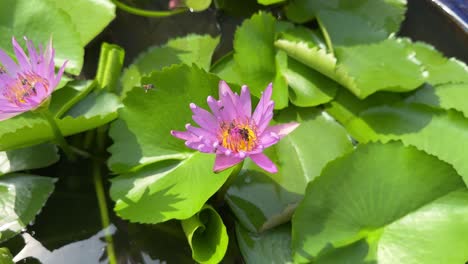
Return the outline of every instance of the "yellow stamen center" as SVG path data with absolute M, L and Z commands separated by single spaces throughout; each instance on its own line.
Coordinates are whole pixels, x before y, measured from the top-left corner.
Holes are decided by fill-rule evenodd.
M 248 124 L 238 123 L 234 121 L 228 123 L 222 123 L 219 135 L 220 143 L 222 146 L 236 153 L 241 151 L 246 152 L 253 150 L 257 144 L 257 135 L 254 128 Z
M 10 86 L 8 86 L 4 93 L 4 95 L 9 101 L 18 105 L 26 103 L 26 99 L 31 95 L 36 96 L 37 94 L 36 86 L 39 82 L 46 91 L 49 89 L 49 84 L 48 80 L 38 75 L 33 73 L 34 74 L 19 75 L 15 82 L 12 82 Z

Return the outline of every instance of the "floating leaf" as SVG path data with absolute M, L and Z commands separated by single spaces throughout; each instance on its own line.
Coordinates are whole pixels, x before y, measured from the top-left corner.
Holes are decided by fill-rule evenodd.
M 426 85 L 422 88 L 417 90 L 414 95 L 410 96 L 407 100 L 409 102 L 421 103 L 432 107 L 449 110 L 452 109 L 457 110 L 461 112 L 468 118 L 468 105 L 466 99 L 468 96 L 468 83 L 462 83 L 456 84 L 449 83 L 445 84 L 436 86 Z
M 191 10 L 196 11 L 202 11 L 208 8 L 211 4 L 212 0 L 184 0 L 185 3 Z
M 54 92 L 49 106 L 49 110 L 58 118 L 62 117 L 70 108 L 81 100 L 92 91 L 95 86 L 95 82 L 91 81 L 74 81 L 69 83 L 64 87 L 59 90 Z
M 206 204 L 199 212 L 190 218 L 182 221 L 182 226 L 187 237 L 190 246 L 192 250 L 192 258 L 199 263 L 220 263 L 226 252 L 229 240 L 225 226 L 221 218 L 214 208 Z
M 406 0 L 369 0 L 355 1 L 351 2 L 346 0 L 318 0 L 314 1 L 304 0 L 292 0 L 286 7 L 286 14 L 288 18 L 295 22 L 303 23 L 316 18 L 323 24 L 330 36 L 334 45 L 353 45 L 380 41 L 386 39 L 390 34 L 398 31 L 406 10 Z
M 41 145 L 37 145 L 30 147 L 0 152 L 0 175 L 18 171 L 46 167 L 58 161 L 59 157 L 56 146 L 51 144 L 43 144 Z
M 451 164 L 462 177 L 468 185 L 468 164 L 466 163 L 465 154 L 468 147 L 468 119 L 465 119 L 462 114 L 454 111 L 440 111 L 417 105 L 405 105 L 400 104 L 392 106 L 379 106 L 368 109 L 360 113 L 360 118 L 352 119 L 347 127 L 348 132 L 360 142 L 399 140 L 408 145 L 412 145 Z
M 260 97 L 261 93 L 269 83 L 273 82 L 273 93 L 272 98 L 275 102 L 275 108 L 280 109 L 286 107 L 288 103 L 287 95 L 288 94 L 286 81 L 280 72 L 282 60 L 284 61 L 286 57 L 275 50 L 274 43 L 277 23 L 275 18 L 270 14 L 262 12 L 254 15 L 249 19 L 245 20 L 241 26 L 236 30 L 234 41 L 234 51 L 235 69 L 241 78 L 243 84 L 248 85 L 251 91 L 255 96 Z
M 411 43 L 411 41 L 407 39 L 400 39 L 408 48 L 414 52 L 416 59 L 420 61 L 424 67 L 428 76 L 427 75 L 426 81 L 432 85 L 436 85 L 450 83 L 461 83 L 463 82 L 468 83 L 468 67 L 462 62 L 454 58 L 447 59 L 438 51 L 432 46 L 428 44 L 420 42 Z
M 290 88 L 289 93 L 289 97 L 292 103 L 297 106 L 306 107 L 315 106 L 326 103 L 332 100 L 336 93 L 336 89 L 340 86 L 335 82 L 316 71 L 308 67 L 292 58 L 288 58 L 287 68 L 282 70 L 282 73 Z
M 276 41 L 276 46 L 285 51 L 288 55 L 313 68 L 339 83 L 347 88 L 357 96 L 362 99 L 378 91 L 386 90 L 384 91 L 404 92 L 413 90 L 420 86 L 424 82 L 424 78 L 420 63 L 401 41 L 395 39 L 391 39 L 369 45 L 336 48 L 336 58 L 322 49 L 315 47 L 310 47 L 307 43 L 301 42 L 293 42 L 281 39 Z
M 232 210 L 244 227 L 253 232 L 263 231 L 288 221 L 294 211 L 296 205 L 302 198 L 307 183 L 320 173 L 323 167 L 330 161 L 351 150 L 352 146 L 345 130 L 331 118 L 325 114 L 313 109 L 305 109 L 289 108 L 282 111 L 275 119 L 282 123 L 294 121 L 300 122 L 300 126 L 293 132 L 284 138 L 276 145 L 266 150 L 267 154 L 277 164 L 279 172 L 275 174 L 270 174 L 260 169 L 249 160 L 245 160 L 245 165 L 235 181 L 228 190 L 226 198 Z
M 56 179 L 52 178 L 23 174 L 12 174 L 0 178 L 0 243 L 10 238 L 18 233 L 30 223 L 41 210 L 54 188 L 54 183 Z
M 175 161 L 165 161 L 149 165 L 136 172 L 122 175 L 112 179 L 112 185 L 110 191 L 111 197 L 116 203 L 114 209 L 117 215 L 132 222 L 146 223 L 150 223 L 154 224 L 172 219 L 186 219 L 192 216 L 201 209 L 206 202 L 223 184 L 228 177 L 231 170 L 230 169 L 217 174 L 212 171 L 215 155 L 196 152 L 178 163 Z
M 50 0 L 57 7 L 67 13 L 71 19 L 77 31 L 80 35 L 81 43 L 84 47 L 88 43 L 104 29 L 115 17 L 115 5 L 109 0 L 76 0 L 72 1 Z
M 249 232 L 240 225 L 236 224 L 236 232 L 238 244 L 244 260 L 246 264 L 265 263 L 279 263 L 288 264 L 293 263 L 291 249 L 291 228 L 290 224 L 286 224 L 260 234 Z
M 207 35 L 189 35 L 182 38 L 171 39 L 166 45 L 151 48 L 137 57 L 133 63 L 125 70 L 122 76 L 123 94 L 129 92 L 133 87 L 145 84 L 140 81 L 142 76 L 150 74 L 153 71 L 160 70 L 165 67 L 175 64 L 184 64 L 191 65 L 193 63 L 206 70 L 210 68 L 211 62 L 211 58 L 215 49 L 219 42 L 219 37 L 214 38 Z
M 56 121 L 62 132 L 65 136 L 74 134 L 98 127 L 111 121 L 117 117 L 117 110 L 120 106 L 119 100 L 114 94 L 102 93 L 100 94 L 91 94 L 70 109 L 65 117 Z M 38 115 L 31 112 L 27 112 L 19 116 L 0 122 L 0 150 L 7 150 L 29 146 L 52 140 L 54 136 L 50 127 L 46 120 Z
M 13 259 L 13 257 L 8 249 L 9 248 L 0 248 L 0 263 L 5 264 L 14 264 Z M 1 240 L 1 235 L 0 238 Z
M 321 175 L 308 185 L 305 197 L 297 209 L 292 221 L 293 227 L 293 244 L 294 260 L 298 262 L 308 261 L 335 248 L 343 247 L 364 238 L 377 237 L 386 232 L 387 228 L 392 228 L 391 224 L 444 196 L 456 190 L 464 187 L 462 180 L 451 166 L 413 147 L 406 147 L 396 141 L 388 144 L 377 144 L 359 145 L 354 152 L 329 163 L 323 171 Z M 419 234 L 408 229 L 407 232 L 416 236 Z M 384 247 L 382 255 L 386 252 Z
M 80 73 L 83 63 L 84 50 L 81 42 L 79 33 L 76 30 L 70 17 L 63 11 L 57 8 L 49 1 L 37 0 L 2 0 L 0 4 L 0 47 L 8 53 L 13 54 L 13 49 L 11 43 L 11 37 L 14 36 L 18 39 L 22 39 L 24 35 L 38 44 L 42 43 L 44 47 L 51 37 L 53 37 L 54 43 L 54 47 L 56 51 L 55 62 L 57 66 L 61 66 L 65 60 L 68 60 L 66 71 L 76 75 Z
M 229 83 L 234 83 L 240 85 L 242 85 L 242 81 L 240 76 L 236 70 L 235 68 L 236 66 L 233 56 L 232 52 L 223 57 L 214 64 L 211 69 L 211 72 L 215 74 L 221 79 Z
M 285 0 L 257 0 L 257 2 L 263 5 L 271 5 L 283 2 L 285 2 Z
M 129 92 L 123 102 L 125 106 L 119 110 L 119 119 L 111 126 L 110 133 L 114 143 L 109 149 L 112 155 L 109 160 L 109 167 L 116 172 L 124 172 L 146 164 L 167 159 L 184 159 L 193 151 L 185 146 L 183 141 L 171 136 L 170 130 L 183 130 L 186 124 L 192 122 L 192 113 L 189 106 L 192 102 L 203 108 L 208 109 L 206 98 L 210 95 L 217 97 L 219 79 L 214 75 L 207 73 L 195 66 L 191 67 L 184 65 L 175 65 L 160 72 L 158 71 L 143 79 L 144 83 L 153 84 L 156 88 L 146 92 L 142 89 L 136 88 Z

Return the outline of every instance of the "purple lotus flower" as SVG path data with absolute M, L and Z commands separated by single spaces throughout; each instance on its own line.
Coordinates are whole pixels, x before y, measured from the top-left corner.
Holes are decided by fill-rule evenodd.
M 271 99 L 272 91 L 272 84 L 269 85 L 263 93 L 258 105 L 253 114 L 251 112 L 251 101 L 249 89 L 245 86 L 242 87 L 240 96 L 234 93 L 224 81 L 220 81 L 219 90 L 220 100 L 218 101 L 209 95 L 207 101 L 212 113 L 209 112 L 191 103 L 190 106 L 194 114 L 192 119 L 201 127 L 195 127 L 189 124 L 186 125 L 187 131 L 171 131 L 172 135 L 181 139 L 186 140 L 185 144 L 190 148 L 206 153 L 216 153 L 216 159 L 213 170 L 217 172 L 230 167 L 249 157 L 259 166 L 268 172 L 273 173 L 277 172 L 276 166 L 266 155 L 262 153 L 264 149 L 275 144 L 283 137 L 297 128 L 299 124 L 295 122 L 271 126 L 268 126 L 273 116 L 274 103 Z
M 13 117 L 27 111 L 36 109 L 45 101 L 47 100 L 59 82 L 63 73 L 66 63 L 66 61 L 60 69 L 56 76 L 55 74 L 54 51 L 51 39 L 43 53 L 42 49 L 39 45 L 39 52 L 37 52 L 32 42 L 25 38 L 27 45 L 29 56 L 28 58 L 24 51 L 13 36 L 12 43 L 18 64 L 13 61 L 4 51 L 0 49 L 0 121 Z

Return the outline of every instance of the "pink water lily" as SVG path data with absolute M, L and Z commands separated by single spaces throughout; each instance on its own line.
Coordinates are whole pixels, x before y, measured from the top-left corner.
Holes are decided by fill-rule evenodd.
M 171 131 L 172 135 L 185 141 L 187 147 L 206 153 L 216 153 L 216 158 L 213 170 L 216 172 L 221 171 L 237 164 L 249 156 L 258 166 L 271 173 L 277 173 L 277 167 L 262 151 L 275 144 L 283 137 L 295 130 L 299 124 L 295 122 L 270 126 L 268 126 L 273 116 L 274 103 L 271 99 L 272 91 L 272 84 L 268 85 L 252 115 L 251 96 L 247 86 L 242 87 L 240 95 L 233 93 L 229 86 L 222 80 L 219 85 L 219 91 L 220 101 L 209 96 L 207 101 L 212 113 L 205 110 L 192 103 L 190 104 L 193 114 L 193 120 L 201 127 L 195 127 L 187 123 L 186 127 L 187 131 Z
M 36 109 L 45 101 L 47 100 L 60 81 L 62 75 L 66 64 L 66 61 L 61 67 L 55 76 L 54 52 L 52 45 L 51 39 L 43 53 L 41 46 L 37 52 L 32 42 L 25 38 L 29 55 L 29 58 L 13 36 L 12 42 L 17 61 L 17 63 L 1 49 L 0 52 L 0 121 L 13 117 L 27 111 Z

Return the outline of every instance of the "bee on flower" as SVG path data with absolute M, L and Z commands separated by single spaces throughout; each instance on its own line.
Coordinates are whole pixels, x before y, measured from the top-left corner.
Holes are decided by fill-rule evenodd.
M 0 121 L 5 120 L 25 112 L 36 109 L 46 102 L 60 81 L 62 75 L 66 64 L 66 61 L 59 70 L 55 75 L 55 65 L 54 60 L 55 52 L 52 46 L 52 40 L 50 40 L 45 50 L 39 46 L 39 51 L 36 50 L 32 42 L 25 38 L 29 57 L 26 54 L 13 36 L 12 41 L 13 47 L 17 62 L 16 62 L 4 51 L 0 49 Z
M 252 114 L 251 97 L 247 86 L 242 87 L 240 95 L 233 93 L 225 81 L 219 81 L 219 101 L 210 96 L 206 99 L 212 113 L 191 103 L 190 107 L 193 113 L 193 120 L 201 127 L 195 127 L 190 124 L 186 124 L 187 131 L 171 131 L 172 135 L 185 141 L 187 147 L 206 153 L 213 153 L 217 155 L 213 169 L 216 173 L 239 163 L 248 157 L 260 167 L 270 173 L 276 173 L 277 169 L 275 164 L 264 154 L 263 150 L 275 144 L 283 137 L 295 130 L 299 124 L 295 122 L 270 126 L 268 126 L 273 116 L 274 103 L 271 99 L 272 91 L 272 84 L 268 85 L 261 98 L 254 112 Z

